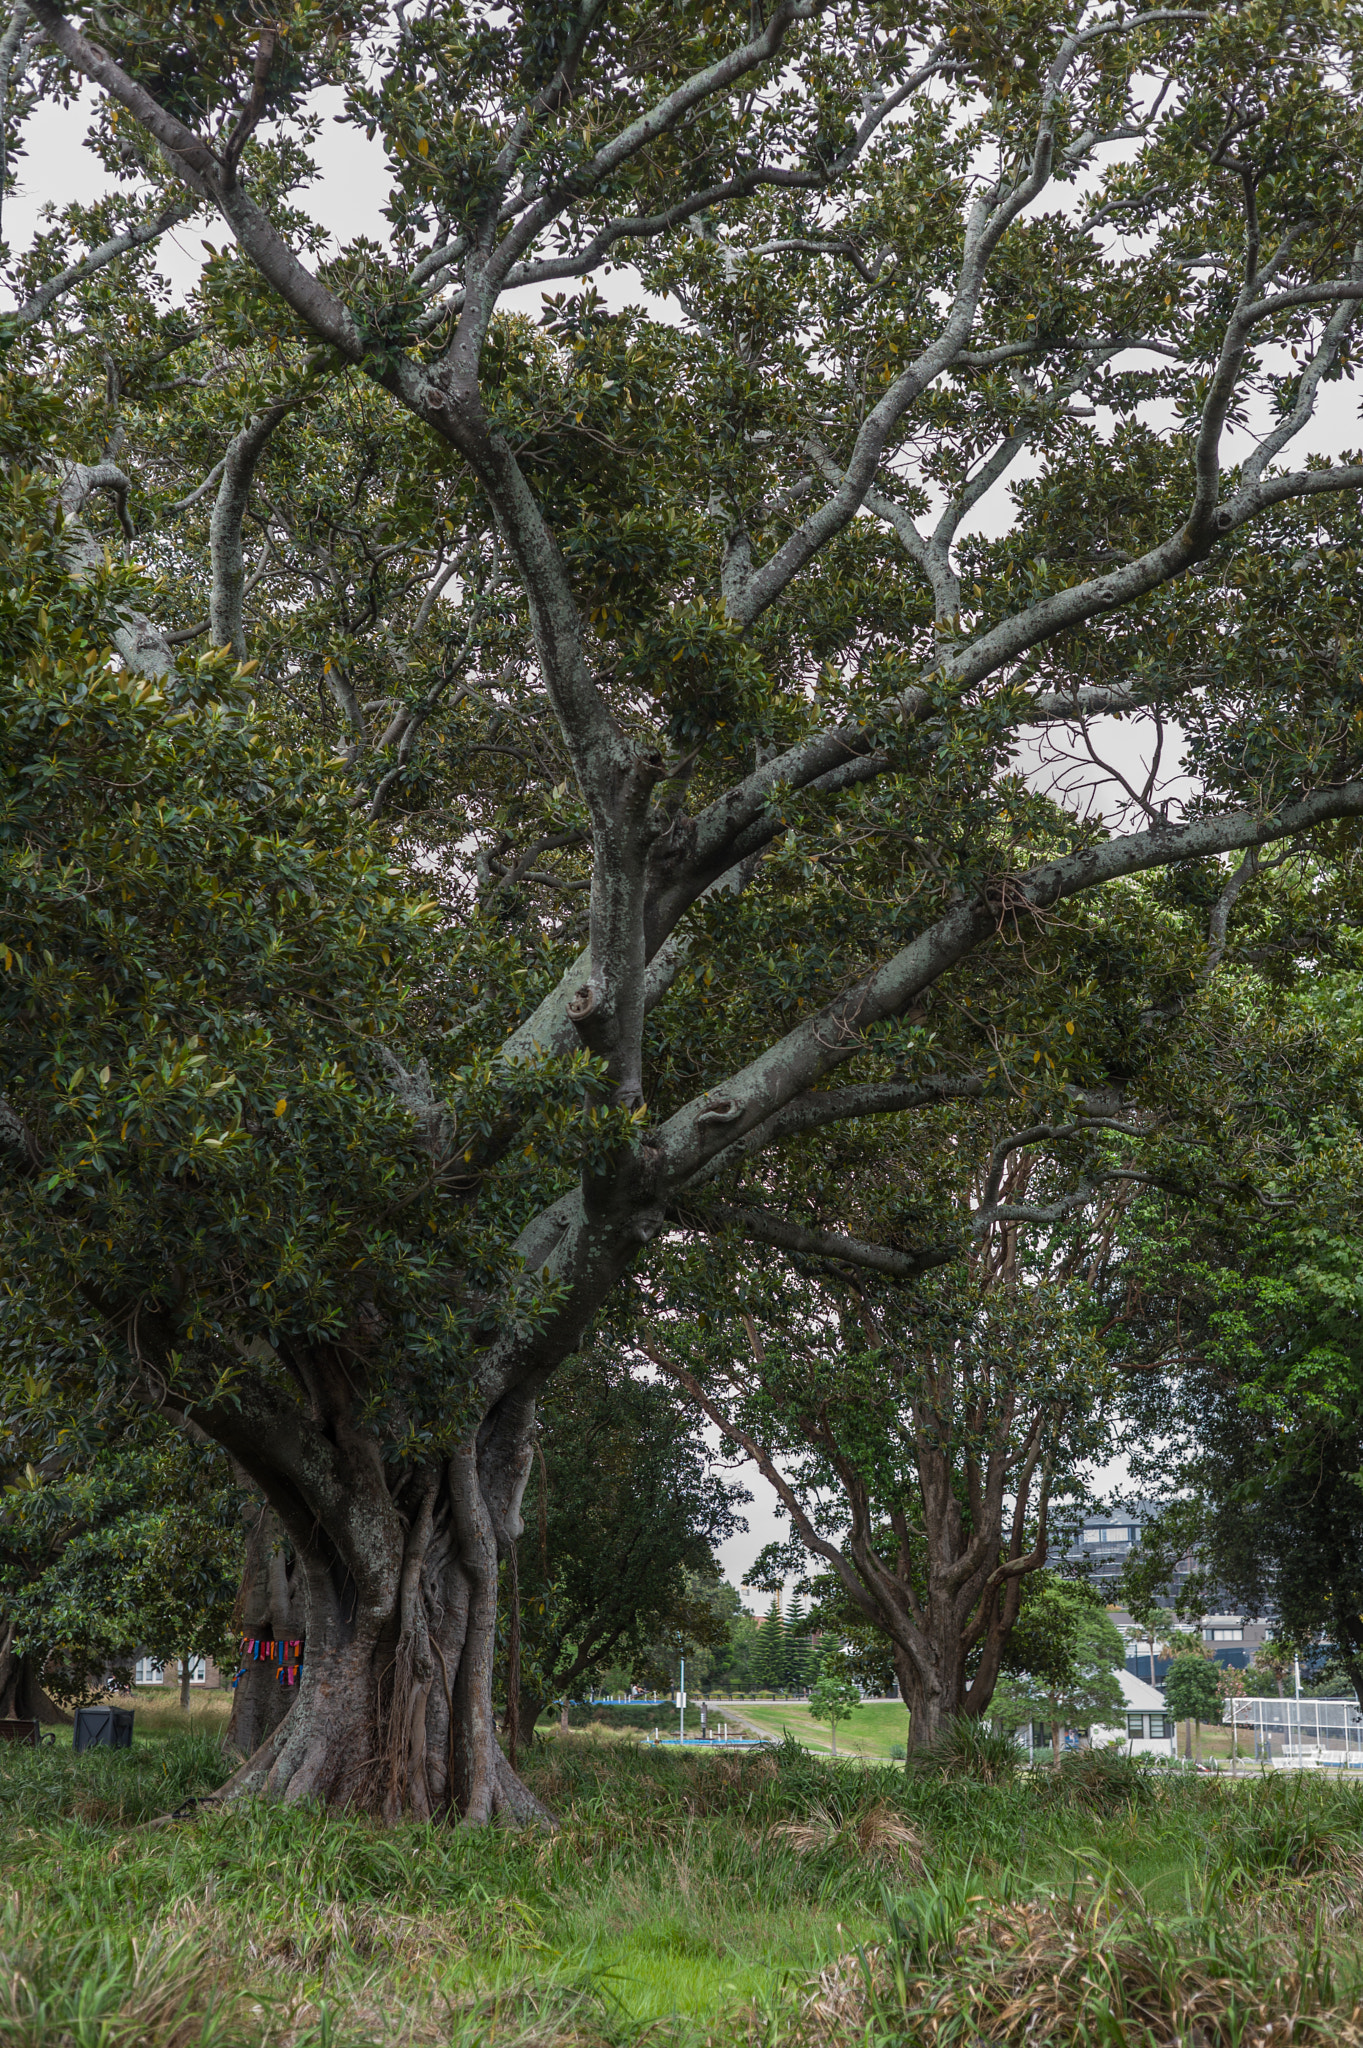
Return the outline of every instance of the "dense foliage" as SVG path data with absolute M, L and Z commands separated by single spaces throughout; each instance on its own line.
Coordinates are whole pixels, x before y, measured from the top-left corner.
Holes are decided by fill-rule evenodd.
M 1141 1286 L 1151 1322 L 1178 1323 L 1178 1370 L 1143 1390 L 1135 1408 L 1142 1427 L 1160 1432 L 1160 1480 L 1171 1496 L 1126 1572 L 1133 1598 L 1167 1586 L 1179 1560 L 1192 1556 L 1177 1603 L 1188 1617 L 1227 1602 L 1250 1616 L 1272 1615 L 1274 1635 L 1261 1661 L 1278 1691 L 1294 1649 L 1314 1668 L 1332 1657 L 1363 1703 L 1363 1357 L 1360 1353 L 1358 1279 L 1363 1249 L 1363 1099 L 1359 1093 L 1356 1016 L 1351 989 L 1328 982 L 1305 995 L 1278 1040 L 1278 1060 L 1264 1074 L 1259 1109 L 1269 1138 L 1263 1175 L 1251 1199 L 1207 1205 L 1176 1220 L 1145 1207 L 1127 1277 Z
M 186 1439 L 149 1416 L 118 1412 L 87 1381 L 84 1400 L 73 1407 L 52 1353 L 35 1358 L 29 1333 L 22 1324 L 22 1299 L 0 1308 L 0 1340 L 6 1367 L 0 1375 L 0 1715 L 53 1717 L 53 1705 L 78 1705 L 131 1682 L 133 1657 L 142 1654 L 169 1665 L 195 1654 L 231 1659 L 231 1621 L 240 1577 L 239 1490 L 215 1449 Z

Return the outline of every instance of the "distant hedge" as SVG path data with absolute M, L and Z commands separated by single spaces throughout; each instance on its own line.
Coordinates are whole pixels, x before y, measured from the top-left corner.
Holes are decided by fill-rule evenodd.
M 655 1726 L 675 1732 L 678 1720 L 678 1709 L 668 1702 L 655 1705 L 619 1705 L 607 1703 L 571 1706 L 569 1712 L 569 1727 L 578 1728 L 595 1724 L 613 1728 L 636 1729 L 650 1732 Z M 712 1727 L 725 1716 L 726 1704 L 723 1700 L 711 1700 L 709 1719 Z M 686 1709 L 688 1729 L 699 1731 L 699 1705 L 693 1701 Z M 552 1725 L 558 1722 L 561 1710 L 555 1704 L 541 1714 L 539 1725 Z

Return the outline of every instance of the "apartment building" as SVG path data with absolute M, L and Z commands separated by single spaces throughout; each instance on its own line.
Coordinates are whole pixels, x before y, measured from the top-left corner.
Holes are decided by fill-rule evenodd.
M 1111 1513 L 1092 1512 L 1061 1531 L 1051 1553 L 1052 1565 L 1085 1563 L 1092 1584 L 1103 1593 L 1113 1621 L 1129 1642 L 1126 1671 L 1156 1687 L 1162 1685 L 1170 1661 L 1158 1655 L 1162 1637 L 1157 1624 L 1153 1641 L 1120 1602 L 1117 1585 L 1128 1558 L 1139 1543 L 1144 1524 L 1155 1511 L 1155 1503 L 1138 1502 Z M 1258 1648 L 1272 1632 L 1272 1616 L 1251 1619 L 1228 1610 L 1204 1614 L 1198 1624 L 1207 1650 L 1216 1662 L 1242 1669 L 1248 1666 Z M 1195 1560 L 1190 1555 L 1178 1560 L 1168 1593 L 1156 1603 L 1168 1616 L 1167 1629 L 1187 1631 L 1195 1625 L 1178 1619 L 1172 1610 Z

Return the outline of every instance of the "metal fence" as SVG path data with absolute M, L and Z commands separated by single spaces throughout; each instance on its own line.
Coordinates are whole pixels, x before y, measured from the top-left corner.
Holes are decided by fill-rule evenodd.
M 1353 1699 L 1227 1698 L 1223 1712 L 1223 1723 L 1238 1730 L 1242 1740 L 1251 1739 L 1255 1756 L 1294 1762 L 1326 1764 L 1363 1770 L 1363 1712 Z

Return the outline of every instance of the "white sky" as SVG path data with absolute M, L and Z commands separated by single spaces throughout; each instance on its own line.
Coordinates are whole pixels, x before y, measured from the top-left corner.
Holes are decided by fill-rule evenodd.
M 5 236 L 15 251 L 31 245 L 45 203 L 89 202 L 110 184 L 95 159 L 82 145 L 90 98 L 68 110 L 45 104 L 31 118 L 25 130 L 26 156 L 16 165 L 21 187 L 6 200 Z M 300 197 L 314 217 L 341 242 L 362 235 L 386 241 L 387 224 L 380 209 L 389 186 L 381 146 L 331 118 L 342 106 L 339 92 L 320 93 L 316 103 L 324 118 L 315 151 L 320 176 Z M 1363 441 L 1360 387 L 1345 381 L 1324 387 L 1316 418 L 1292 446 L 1294 463 L 1314 454 L 1334 455 Z M 746 1512 L 749 1532 L 732 1538 L 719 1552 L 727 1576 L 736 1584 L 764 1544 L 786 1533 L 773 1491 L 754 1468 L 745 1464 L 736 1472 L 755 1497 Z M 158 264 L 179 297 L 193 286 L 202 263 L 204 235 L 222 239 L 225 228 L 195 224 L 163 241 Z M 1099 752 L 1139 786 L 1144 776 L 1146 739 L 1129 723 L 1098 721 L 1092 731 Z M 1026 457 L 987 495 L 963 530 L 995 536 L 1008 530 L 1012 516 L 1008 484 L 1037 471 L 1040 456 Z M 623 268 L 595 280 L 608 304 L 637 303 L 644 295 L 633 273 Z M 1162 794 L 1177 793 L 1180 786 L 1177 732 L 1167 734 Z M 1126 1472 L 1120 1462 L 1097 1477 L 1099 1486 L 1121 1486 Z M 1033 751 L 1029 777 L 1043 787 L 1052 779 Z M 541 294 L 534 288 L 515 296 L 534 309 Z M 744 1595 L 749 1605 L 764 1606 L 767 1595 Z M 1228 458 L 1235 459 L 1236 437 L 1228 436 Z M 1148 408 L 1152 423 L 1158 422 L 1158 409 Z M 669 318 L 672 307 L 654 309 Z

